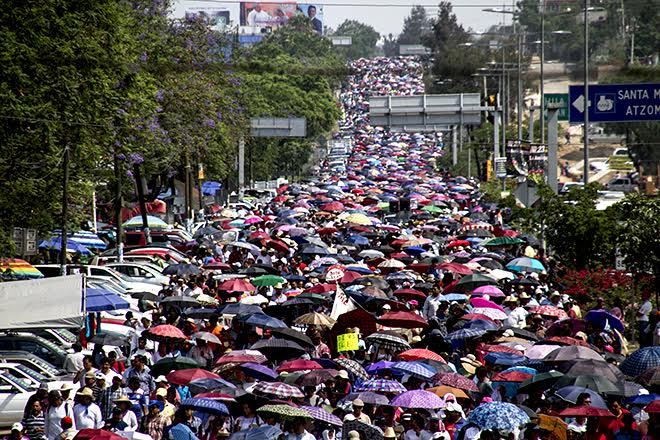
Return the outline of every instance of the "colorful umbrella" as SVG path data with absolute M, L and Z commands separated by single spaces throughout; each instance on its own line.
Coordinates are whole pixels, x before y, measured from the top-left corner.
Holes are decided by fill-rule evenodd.
M 181 408 L 189 408 L 199 412 L 223 416 L 228 416 L 229 412 L 225 404 L 217 400 L 202 398 L 190 398 L 184 399 L 181 403 Z
M 293 398 L 303 398 L 304 396 L 298 387 L 297 387 L 280 382 L 258 382 L 253 388 L 253 393 L 259 395 L 267 396 L 285 400 Z
M 440 397 L 444 397 L 447 394 L 453 394 L 457 398 L 463 398 L 468 399 L 470 398 L 466 392 L 458 388 L 453 387 L 444 385 L 440 385 L 442 386 L 438 386 L 426 389 L 426 390 L 435 394 Z
M 560 320 L 569 318 L 566 312 L 558 307 L 546 305 L 541 306 L 534 307 L 529 311 L 532 313 L 555 318 Z
M 397 381 L 393 380 L 381 379 L 370 379 L 358 384 L 354 388 L 356 392 L 367 391 L 387 393 L 401 393 L 407 391 L 407 390 L 402 384 Z
M 585 406 L 577 406 L 565 409 L 558 414 L 561 417 L 615 417 L 609 410 L 592 406 L 583 405 Z
M 296 360 L 288 361 L 281 364 L 277 369 L 278 372 L 290 372 L 308 370 L 319 370 L 323 367 L 313 360 L 297 359 Z
M 446 364 L 447 362 L 438 354 L 430 350 L 426 349 L 410 349 L 396 355 L 401 359 L 407 361 L 412 361 L 424 359 L 428 359 L 437 361 Z
M 209 371 L 198 368 L 193 368 L 189 369 L 183 369 L 171 372 L 166 377 L 169 382 L 178 385 L 187 385 L 191 382 L 195 380 L 206 379 L 221 379 L 218 375 Z
M 257 409 L 257 413 L 263 416 L 265 414 L 270 414 L 275 415 L 279 417 L 286 418 L 311 418 L 309 413 L 300 408 L 294 407 L 290 405 L 284 404 L 267 404 L 269 405 L 264 405 Z
M 147 215 L 147 224 L 149 228 L 154 229 L 162 229 L 170 227 L 166 222 L 157 217 L 153 216 Z M 142 215 L 137 215 L 139 216 L 135 216 L 123 223 L 123 226 L 128 229 L 139 228 L 143 226 Z
M 490 402 L 478 406 L 471 412 L 466 421 L 468 423 L 474 423 L 482 429 L 488 429 L 512 431 L 520 428 L 530 422 L 529 416 L 520 408 L 513 404 L 501 402 Z
M 603 398 L 595 391 L 591 389 L 583 387 L 577 386 L 566 386 L 558 389 L 555 394 L 564 400 L 573 404 L 577 402 L 578 397 L 583 394 L 589 394 L 591 401 L 591 406 L 607 409 L 607 405 Z
M 422 317 L 412 312 L 402 311 L 397 311 L 395 312 L 389 312 L 382 315 L 378 320 L 376 321 L 382 325 L 390 327 L 411 329 L 416 328 L 424 328 L 428 326 L 427 321 Z
M 565 346 L 557 348 L 548 354 L 543 359 L 543 361 L 550 362 L 575 361 L 578 360 L 591 360 L 604 361 L 603 357 L 598 353 L 590 348 L 581 346 Z
M 412 409 L 424 409 L 435 410 L 443 408 L 446 406 L 445 401 L 432 392 L 422 390 L 412 390 L 404 392 L 393 398 L 390 402 L 390 406 Z
M 349 394 L 342 400 L 345 402 L 351 402 L 356 399 L 362 400 L 365 404 L 376 405 L 389 405 L 389 400 L 386 396 L 373 392 L 367 392 L 358 392 Z
M 532 258 L 522 257 L 511 260 L 506 266 L 508 270 L 512 270 L 518 272 L 531 272 L 542 273 L 546 270 L 541 262 Z
M 166 338 L 183 339 L 187 339 L 187 336 L 178 328 L 174 326 L 167 324 L 162 324 L 151 328 L 147 330 L 147 334 L 153 339 L 162 339 Z
M 435 376 L 436 372 L 433 368 L 425 364 L 418 362 L 396 362 L 391 366 L 392 370 L 393 370 L 419 378 L 423 380 L 428 380 Z
M 478 388 L 475 383 L 475 382 L 457 373 L 441 373 L 438 377 L 438 382 L 444 385 L 468 391 L 478 392 Z
M 11 279 L 32 279 L 43 278 L 43 274 L 29 263 L 24 260 L 16 258 L 10 259 L 2 258 L 4 259 L 0 259 L 0 277 Z
M 334 415 L 329 413 L 323 409 L 318 407 L 310 406 L 301 406 L 300 409 L 304 410 L 312 419 L 331 425 L 341 427 L 343 423 L 341 419 Z

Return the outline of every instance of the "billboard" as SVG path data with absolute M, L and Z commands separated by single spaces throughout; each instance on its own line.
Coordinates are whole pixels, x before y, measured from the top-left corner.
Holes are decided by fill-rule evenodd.
M 247 26 L 257 28 L 276 28 L 286 24 L 290 18 L 298 15 L 302 15 L 310 19 L 314 28 L 319 34 L 323 34 L 323 5 L 308 3 L 300 3 L 288 1 L 280 2 L 240 2 L 240 22 L 241 26 Z
M 218 31 L 222 31 L 230 25 L 230 21 L 232 16 L 236 17 L 238 14 L 234 11 L 230 10 L 231 5 L 222 5 L 215 2 L 205 1 L 181 0 L 177 0 L 172 4 L 171 17 L 176 19 L 180 19 L 193 16 L 201 16 L 207 19 L 212 29 Z

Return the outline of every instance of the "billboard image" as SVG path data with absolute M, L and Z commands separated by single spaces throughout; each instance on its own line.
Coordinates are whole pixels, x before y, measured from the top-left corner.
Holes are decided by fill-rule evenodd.
M 240 25 L 258 28 L 276 28 L 287 23 L 290 18 L 300 14 L 311 19 L 315 30 L 321 35 L 323 31 L 323 6 L 321 5 L 285 1 L 281 2 L 241 2 L 240 11 Z
M 218 31 L 223 31 L 231 24 L 230 22 L 232 15 L 234 18 L 238 15 L 236 10 L 231 11 L 232 4 L 222 5 L 216 2 L 185 0 L 175 0 L 171 12 L 171 18 L 180 19 L 193 16 L 202 16 L 208 21 L 212 29 Z

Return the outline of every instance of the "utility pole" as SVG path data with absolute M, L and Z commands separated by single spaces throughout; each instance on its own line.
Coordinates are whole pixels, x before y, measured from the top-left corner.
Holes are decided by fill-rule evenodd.
M 583 180 L 586 187 L 589 181 L 589 140 L 588 136 L 590 99 L 589 101 L 589 27 L 588 18 L 589 0 L 584 0 L 584 92 L 585 100 L 583 148 L 584 146 L 584 161 Z
M 556 195 L 558 191 L 558 179 L 557 175 L 558 159 L 558 114 L 559 108 L 557 104 L 549 102 L 547 111 L 548 115 L 548 144 L 547 148 L 548 160 L 548 169 L 547 176 L 548 184 Z
M 545 53 L 545 18 L 546 0 L 542 0 L 541 23 L 540 54 L 541 52 L 540 61 L 540 119 L 539 117 L 540 125 L 540 134 L 541 138 L 540 143 L 545 144 L 545 113 L 544 90 L 544 75 Z
M 238 192 L 239 200 L 243 200 L 244 193 L 245 187 L 245 142 L 244 137 L 239 138 L 238 151 Z
M 114 156 L 114 166 L 115 188 L 115 206 L 116 238 L 116 243 L 118 262 L 123 262 L 123 227 L 121 213 L 123 203 L 121 177 L 121 169 L 119 160 L 116 150 Z
M 517 120 L 518 136 L 518 140 L 521 141 L 523 136 L 522 131 L 523 102 L 522 97 L 523 92 L 522 89 L 522 66 L 521 68 L 522 60 L 522 33 L 518 33 L 517 38 L 518 45 L 517 86 Z
M 134 173 L 136 184 L 138 196 L 138 200 L 140 208 L 142 221 L 142 230 L 145 236 L 146 243 L 149 244 L 152 242 L 148 225 L 148 221 L 146 208 L 146 204 L 144 194 L 144 190 L 141 173 L 140 165 L 136 163 L 134 166 Z
M 63 189 L 62 203 L 61 224 L 61 247 L 59 256 L 60 262 L 60 267 L 61 275 L 66 275 L 66 257 L 68 241 L 68 231 L 67 227 L 68 217 L 68 196 L 69 174 L 69 165 L 70 155 L 68 141 L 67 139 L 63 153 Z

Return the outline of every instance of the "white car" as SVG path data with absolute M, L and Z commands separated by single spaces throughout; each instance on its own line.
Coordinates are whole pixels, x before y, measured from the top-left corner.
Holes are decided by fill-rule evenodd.
M 8 373 L 17 378 L 22 379 L 28 382 L 32 388 L 37 388 L 42 383 L 47 383 L 49 391 L 61 389 L 62 385 L 66 383 L 71 386 L 75 391 L 79 387 L 71 381 L 64 381 L 44 375 L 23 364 L 12 362 L 0 362 L 0 371 Z
M 144 264 L 132 262 L 124 262 L 122 263 L 109 263 L 105 266 L 110 267 L 137 282 L 153 284 L 158 286 L 167 285 L 170 281 L 169 277 L 164 275 L 155 267 L 148 264 Z
M 18 378 L 7 372 L 2 372 L 0 375 L 0 428 L 9 428 L 13 423 L 20 422 L 23 417 L 23 412 L 28 400 L 35 391 L 30 382 L 23 379 Z

